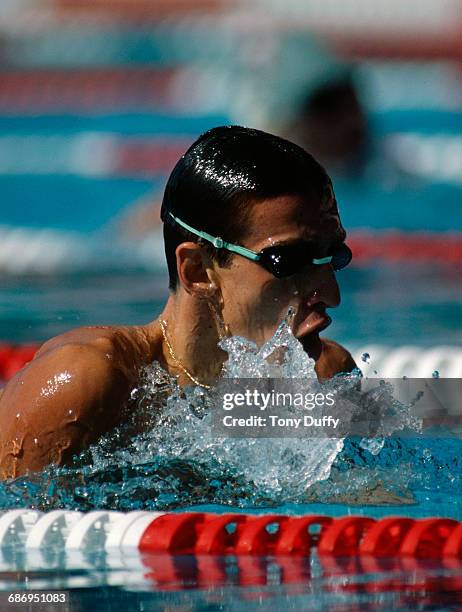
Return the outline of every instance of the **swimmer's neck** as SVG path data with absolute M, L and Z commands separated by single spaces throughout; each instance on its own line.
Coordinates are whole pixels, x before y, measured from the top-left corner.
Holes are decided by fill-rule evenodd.
M 177 292 L 171 293 L 160 316 L 142 329 L 150 347 L 150 360 L 157 360 L 163 368 L 172 375 L 178 376 L 178 383 L 182 386 L 187 386 L 193 383 L 175 362 L 171 355 L 163 337 L 158 318 L 166 321 L 166 334 L 176 357 L 196 380 L 206 385 L 213 384 L 220 375 L 223 364 L 227 358 L 227 353 L 218 347 L 219 337 L 219 325 L 211 313 L 206 299 L 197 299 L 180 288 Z M 357 366 L 348 351 L 333 341 L 322 339 L 320 354 L 312 357 L 316 360 L 315 370 L 319 379 L 327 379 L 341 372 L 350 372 Z
M 160 350 L 156 352 L 158 361 L 170 374 L 178 375 L 178 381 L 180 385 L 190 385 L 191 381 L 188 377 L 175 362 L 164 339 L 160 327 L 159 318 L 166 322 L 165 331 L 175 356 L 191 375 L 200 382 L 207 385 L 211 384 L 216 380 L 220 373 L 227 354 L 217 346 L 219 339 L 218 325 L 211 315 L 209 307 L 206 300 L 201 300 L 191 296 L 180 288 L 177 292 L 171 292 L 165 306 L 158 319 L 151 322 L 147 327 L 147 331 L 155 340 L 159 344 Z

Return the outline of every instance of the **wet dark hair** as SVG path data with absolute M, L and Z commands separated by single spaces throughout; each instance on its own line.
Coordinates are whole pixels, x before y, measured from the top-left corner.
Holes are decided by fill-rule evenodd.
M 311 202 L 314 198 L 320 198 L 330 180 L 322 166 L 302 148 L 284 139 L 258 130 L 237 126 L 212 128 L 197 139 L 177 163 L 168 180 L 162 202 L 161 217 L 164 223 L 164 243 L 169 275 L 169 288 L 175 291 L 178 281 L 175 250 L 182 242 L 191 241 L 203 244 L 212 258 L 221 266 L 227 266 L 234 255 L 225 249 L 216 249 L 212 244 L 202 240 L 180 226 L 170 217 L 169 212 L 194 228 L 222 238 L 228 242 L 237 243 L 244 238 L 252 204 L 258 201 L 285 195 L 301 195 Z

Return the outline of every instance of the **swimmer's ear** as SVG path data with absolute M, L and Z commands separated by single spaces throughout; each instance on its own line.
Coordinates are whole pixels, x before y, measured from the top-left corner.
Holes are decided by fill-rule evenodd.
M 213 265 L 207 253 L 198 244 L 191 242 L 184 242 L 179 245 L 176 250 L 176 259 L 178 276 L 181 284 L 187 292 L 200 298 L 209 298 L 215 294 L 217 290 L 217 286 L 215 280 L 215 276 L 213 272 Z

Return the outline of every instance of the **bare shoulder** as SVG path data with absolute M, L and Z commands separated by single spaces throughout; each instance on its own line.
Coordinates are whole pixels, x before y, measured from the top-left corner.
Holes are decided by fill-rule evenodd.
M 136 373 L 135 363 L 130 363 L 130 359 L 137 353 L 135 340 L 122 328 L 80 328 L 54 338 L 41 347 L 32 361 L 28 364 L 8 383 L 0 397 L 0 478 L 16 476 L 30 470 L 37 470 L 50 463 L 65 463 L 99 437 L 120 422 Z
M 320 378 L 330 378 L 337 374 L 350 372 L 357 367 L 355 362 L 350 352 L 344 347 L 335 341 L 322 338 L 322 352 L 316 364 L 316 372 Z
M 140 366 L 152 361 L 152 350 L 145 331 L 143 327 L 131 326 L 94 326 L 77 328 L 55 337 L 44 343 L 37 352 L 35 358 L 39 358 L 50 352 L 67 348 L 65 352 L 70 358 L 74 352 L 76 356 L 85 351 L 85 357 L 89 359 L 93 358 L 102 359 L 110 369 L 118 369 L 125 372 L 128 377 L 135 379 Z
M 113 357 L 120 347 L 122 336 L 127 337 L 129 328 L 104 326 L 97 326 L 93 327 L 83 327 L 74 329 L 54 337 L 44 343 L 36 353 L 35 358 L 40 357 L 52 351 L 66 347 L 75 349 L 86 349 L 95 351 L 105 355 Z

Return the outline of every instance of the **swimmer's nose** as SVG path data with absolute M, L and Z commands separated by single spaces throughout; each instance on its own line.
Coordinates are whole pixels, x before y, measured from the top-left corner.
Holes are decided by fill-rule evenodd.
M 334 308 L 340 305 L 341 299 L 339 287 L 334 270 L 331 264 L 325 264 L 319 267 L 318 272 L 313 290 L 308 300 L 308 306 L 313 306 L 321 302 L 327 307 Z

